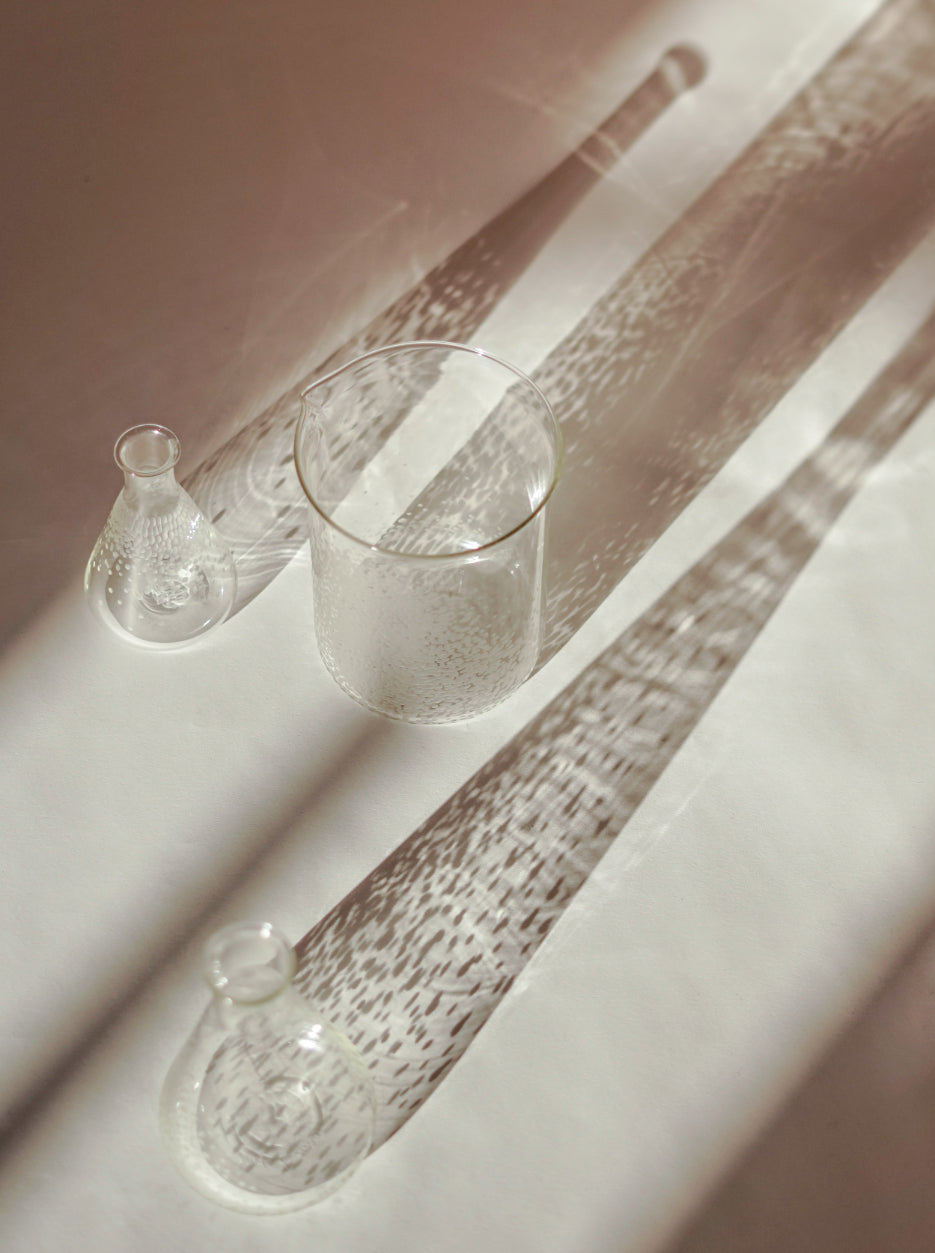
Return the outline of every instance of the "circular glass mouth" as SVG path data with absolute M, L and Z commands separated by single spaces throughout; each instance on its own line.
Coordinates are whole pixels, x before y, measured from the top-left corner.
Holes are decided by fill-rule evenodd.
M 154 424 L 132 427 L 119 436 L 114 448 L 115 461 L 122 470 L 138 477 L 152 477 L 165 473 L 177 464 L 180 454 L 180 440 L 170 429 Z
M 204 956 L 204 973 L 206 981 L 215 993 L 241 1003 L 256 1003 L 269 999 L 290 983 L 296 968 L 295 952 L 284 935 L 270 923 L 235 923 L 221 929 L 208 940 Z
M 437 339 L 395 343 L 365 353 L 316 380 L 302 391 L 302 414 L 297 426 L 294 444 L 294 462 L 301 487 L 311 507 L 332 528 L 354 544 L 373 553 L 415 561 L 462 561 L 478 556 L 504 542 L 523 529 L 545 509 L 559 479 L 564 453 L 562 432 L 548 400 L 536 383 L 515 366 L 477 347 Z M 433 352 L 442 358 L 464 354 L 464 359 L 474 357 L 500 370 L 509 382 L 501 388 L 502 395 L 518 384 L 524 389 L 539 415 L 538 422 L 550 447 L 550 471 L 524 511 L 513 524 L 503 527 L 492 537 L 479 542 L 446 545 L 435 551 L 416 551 L 389 543 L 383 538 L 370 541 L 335 516 L 336 509 L 325 505 L 309 476 L 315 455 L 307 452 L 306 443 L 318 453 L 321 442 L 314 435 L 316 415 L 322 410 L 315 396 L 337 380 L 364 370 L 368 364 L 393 357 Z

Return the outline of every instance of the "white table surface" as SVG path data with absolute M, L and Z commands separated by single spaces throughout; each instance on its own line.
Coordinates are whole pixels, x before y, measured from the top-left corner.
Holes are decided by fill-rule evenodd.
M 0 1090 L 15 1113 L 0 1174 L 0 1246 L 5 1250 L 389 1250 L 662 1250 L 770 1124 L 929 920 L 935 903 L 935 579 L 935 406 L 930 406 L 868 476 L 694 730 L 464 1056 L 420 1110 L 330 1202 L 286 1218 L 252 1219 L 212 1207 L 178 1179 L 160 1144 L 154 1106 L 164 1072 L 202 1007 L 198 947 L 219 922 L 269 916 L 296 940 L 459 787 L 811 452 L 929 315 L 935 282 L 935 234 L 911 252 L 561 651 L 498 711 L 464 725 L 428 729 L 388 723 L 354 706 L 327 677 L 314 649 L 308 555 L 304 548 L 258 597 L 202 644 L 170 655 L 138 651 L 99 630 L 73 577 L 0 657 L 0 769 L 5 812 L 0 907 L 8 953 L 0 989 Z M 841 0 L 813 8 L 766 2 L 747 15 L 714 0 L 676 0 L 635 12 L 624 36 L 587 70 L 597 80 L 643 73 L 672 42 L 696 42 L 710 58 L 706 81 L 675 103 L 571 218 L 475 341 L 533 369 L 601 294 L 728 164 L 878 6 Z M 898 1248 L 862 1243 L 843 1217 L 826 1248 Z M 613 230 L 623 205 L 633 212 L 627 232 Z

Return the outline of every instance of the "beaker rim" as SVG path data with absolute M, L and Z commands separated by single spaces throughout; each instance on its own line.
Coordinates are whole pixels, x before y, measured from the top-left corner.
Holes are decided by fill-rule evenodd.
M 545 510 L 559 480 L 564 460 L 564 441 L 561 427 L 548 399 L 535 381 L 520 368 L 480 347 L 445 340 L 424 339 L 396 342 L 362 353 L 309 383 L 300 393 L 302 412 L 297 425 L 293 448 L 296 473 L 303 491 L 310 505 L 328 526 L 359 548 L 381 556 L 413 562 L 462 562 L 471 560 L 501 545 L 524 529 Z M 367 541 L 337 522 L 318 502 L 303 473 L 300 454 L 300 444 L 309 414 L 307 398 L 311 392 L 368 360 L 413 349 L 435 349 L 468 353 L 484 359 L 505 370 L 532 391 L 541 406 L 554 449 L 554 462 L 549 481 L 536 505 L 513 526 L 493 538 L 472 548 L 428 553 L 415 553 Z

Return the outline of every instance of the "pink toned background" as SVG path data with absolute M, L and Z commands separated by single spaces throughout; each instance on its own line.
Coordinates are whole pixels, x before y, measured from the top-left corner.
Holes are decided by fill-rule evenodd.
M 57 1 L 6 6 L 0 79 L 3 298 L 0 343 L 4 446 L 0 500 L 0 578 L 4 599 L 0 644 L 9 640 L 65 580 L 79 572 L 121 482 L 110 457 L 114 438 L 129 425 L 156 420 L 175 428 L 183 443 L 182 477 L 212 447 L 256 414 L 576 145 L 621 98 L 611 58 L 638 3 L 555 1 L 411 3 L 179 0 L 156 4 Z

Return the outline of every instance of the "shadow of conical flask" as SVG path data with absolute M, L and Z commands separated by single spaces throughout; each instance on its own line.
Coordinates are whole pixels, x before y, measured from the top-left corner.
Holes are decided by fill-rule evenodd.
M 320 1201 L 338 1189 L 369 1152 L 373 1139 L 376 1109 L 375 1086 L 365 1063 L 347 1039 L 323 1019 L 291 986 L 297 959 L 287 940 L 270 924 L 239 923 L 224 928 L 210 939 L 205 951 L 205 978 L 215 995 L 166 1076 L 160 1103 L 161 1129 L 171 1157 L 190 1184 L 208 1198 L 227 1207 L 250 1213 L 284 1213 Z
M 124 432 L 117 441 L 113 454 L 126 479 L 88 562 L 84 586 L 92 609 L 100 620 L 124 637 L 153 648 L 178 646 L 196 638 L 223 621 L 231 609 L 236 589 L 236 573 L 229 547 L 176 479 L 174 469 L 180 454 L 180 442 L 172 431 L 157 425 L 143 425 Z

